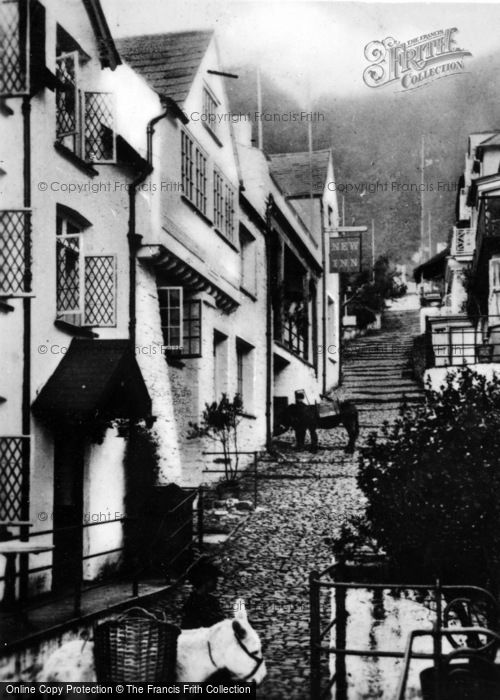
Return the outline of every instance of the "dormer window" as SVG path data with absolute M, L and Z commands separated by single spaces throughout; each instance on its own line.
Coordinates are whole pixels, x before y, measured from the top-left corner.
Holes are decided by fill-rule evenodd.
M 112 93 L 99 91 L 82 91 L 82 71 L 89 57 L 65 31 L 58 28 L 58 54 L 56 60 L 56 76 L 58 80 L 58 87 L 56 91 L 56 138 L 57 142 L 82 159 L 94 163 L 113 163 L 116 158 L 116 150 L 114 124 L 114 97 Z
M 207 125 L 214 134 L 217 134 L 219 123 L 219 117 L 218 113 L 219 103 L 216 99 L 211 91 L 205 86 L 203 89 L 203 117 L 204 115 L 203 123 Z

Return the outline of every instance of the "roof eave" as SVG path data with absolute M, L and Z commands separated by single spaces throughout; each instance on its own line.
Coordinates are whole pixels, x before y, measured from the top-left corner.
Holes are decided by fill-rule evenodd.
M 99 0 L 82 0 L 88 15 L 98 43 L 100 61 L 103 68 L 109 67 L 112 70 L 122 63 L 111 33 L 105 16 L 101 4 Z

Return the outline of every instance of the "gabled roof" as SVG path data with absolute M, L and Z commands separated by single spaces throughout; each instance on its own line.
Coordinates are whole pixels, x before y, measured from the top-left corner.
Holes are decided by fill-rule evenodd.
M 269 154 L 270 171 L 286 197 L 301 197 L 310 196 L 311 190 L 311 165 L 312 167 L 312 192 L 316 195 L 321 195 L 324 189 L 327 177 L 328 165 L 330 157 L 330 149 L 312 151 L 312 163 L 309 151 L 304 152 L 273 154 Z
M 212 30 L 136 36 L 124 38 L 117 40 L 118 49 L 123 59 L 148 82 L 155 91 L 165 97 L 169 97 L 179 104 L 183 103 L 187 97 L 193 80 L 213 35 Z
M 151 410 L 151 400 L 129 342 L 125 340 L 95 340 L 73 339 L 67 352 L 33 403 L 33 412 L 45 421 L 63 424 L 84 423 L 100 417 L 147 417 Z

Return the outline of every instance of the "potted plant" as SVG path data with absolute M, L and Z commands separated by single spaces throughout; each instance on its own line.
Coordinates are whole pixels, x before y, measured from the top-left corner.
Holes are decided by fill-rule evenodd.
M 210 404 L 206 402 L 200 423 L 189 423 L 190 428 L 187 439 L 208 438 L 219 443 L 222 448 L 222 458 L 216 461 L 222 461 L 224 465 L 225 477 L 220 490 L 225 488 L 234 492 L 237 488 L 237 476 L 239 464 L 238 445 L 238 428 L 243 412 L 243 405 L 240 397 L 237 393 L 231 401 L 224 392 L 221 399 Z

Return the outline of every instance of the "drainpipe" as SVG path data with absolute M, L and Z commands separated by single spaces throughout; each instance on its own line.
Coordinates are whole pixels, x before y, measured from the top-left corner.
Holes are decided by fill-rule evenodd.
M 147 126 L 147 152 L 146 159 L 147 163 L 135 180 L 133 180 L 129 187 L 129 219 L 128 232 L 127 236 L 129 249 L 129 339 L 132 350 L 135 354 L 136 334 L 136 259 L 136 254 L 142 240 L 142 236 L 136 233 L 136 199 L 137 187 L 144 182 L 153 170 L 152 160 L 153 154 L 153 140 L 154 128 L 157 123 L 168 115 L 168 108 L 165 111 L 150 120 Z
M 265 243 L 266 265 L 266 407 L 265 411 L 266 419 L 266 447 L 268 451 L 272 448 L 272 400 L 273 378 L 273 345 L 272 322 L 271 287 L 271 232 L 270 217 L 272 201 L 270 199 L 267 204 L 266 211 L 266 228 Z
M 31 325 L 32 300 L 30 296 L 24 296 L 23 301 L 23 355 L 22 378 L 22 413 L 21 420 L 23 440 L 22 455 L 22 475 L 21 520 L 28 521 L 30 517 L 30 473 L 31 439 Z M 30 95 L 25 95 L 22 100 L 23 134 L 23 208 L 31 210 L 31 106 Z M 25 219 L 27 223 L 25 231 L 25 243 L 24 247 L 25 265 L 24 287 L 27 294 L 31 294 L 32 286 L 31 253 L 31 232 L 32 228 L 31 213 Z M 24 599 L 27 595 L 28 583 L 28 556 L 20 556 L 20 598 Z M 22 526 L 20 530 L 20 540 L 27 540 L 29 536 L 29 528 Z
M 324 221 L 324 207 L 322 199 L 320 199 L 321 242 L 322 246 L 322 264 L 323 268 L 322 283 L 322 341 L 323 345 L 322 360 L 322 393 L 325 394 L 327 390 L 327 339 L 326 335 L 327 331 L 327 276 L 328 272 L 327 267 L 327 262 L 328 258 L 326 252 L 326 235 Z

